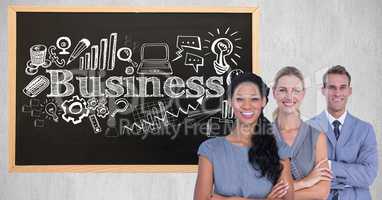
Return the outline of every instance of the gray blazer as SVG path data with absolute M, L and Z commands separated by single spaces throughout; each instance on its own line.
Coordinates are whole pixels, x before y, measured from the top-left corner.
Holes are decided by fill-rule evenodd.
M 378 171 L 378 155 L 376 137 L 372 125 L 353 116 L 348 112 L 340 132 L 340 136 L 337 142 L 332 128 L 324 110 L 320 115 L 314 117 L 307 122 L 308 123 L 324 132 L 327 136 L 328 152 L 328 159 L 331 160 L 331 167 L 335 177 L 332 181 L 331 189 L 339 189 L 339 199 L 354 200 L 367 200 L 371 198 L 369 187 L 373 182 L 377 175 Z M 331 200 L 332 194 L 329 197 Z

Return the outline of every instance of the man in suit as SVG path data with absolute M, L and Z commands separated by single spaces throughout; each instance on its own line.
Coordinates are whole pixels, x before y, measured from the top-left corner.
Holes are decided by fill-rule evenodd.
M 329 165 L 332 171 L 333 175 L 329 199 L 336 200 L 371 200 L 371 196 L 369 191 L 369 187 L 373 182 L 377 175 L 378 169 L 378 160 L 376 136 L 373 128 L 371 124 L 361 120 L 349 113 L 346 109 L 347 99 L 352 95 L 351 76 L 344 67 L 339 65 L 331 68 L 324 74 L 323 79 L 322 94 L 326 97 L 327 109 L 317 116 L 308 121 L 309 123 L 316 128 L 326 133 L 327 139 Z

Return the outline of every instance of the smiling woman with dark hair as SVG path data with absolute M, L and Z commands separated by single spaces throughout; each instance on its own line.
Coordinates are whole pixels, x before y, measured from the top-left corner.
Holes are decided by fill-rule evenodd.
M 263 114 L 263 110 L 268 100 L 269 89 L 260 77 L 254 74 L 244 74 L 233 78 L 229 90 L 229 101 L 233 109 L 236 120 L 235 125 L 230 134 L 225 137 L 218 137 L 207 140 L 201 144 L 198 151 L 199 161 L 198 177 L 196 182 L 194 200 L 205 200 L 210 199 L 214 200 L 225 199 L 237 200 L 254 199 L 293 199 L 293 188 L 287 150 L 282 147 L 278 148 L 276 141 L 272 133 L 272 127 L 270 122 Z

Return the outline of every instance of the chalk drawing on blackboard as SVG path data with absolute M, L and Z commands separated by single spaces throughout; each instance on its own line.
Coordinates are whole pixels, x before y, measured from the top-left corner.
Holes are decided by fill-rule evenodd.
M 214 68 L 217 74 L 219 75 L 223 74 L 227 71 L 229 70 L 230 66 L 227 62 L 226 59 L 226 57 L 232 53 L 233 49 L 233 45 L 231 41 L 229 39 L 225 38 L 218 38 L 212 43 L 211 48 L 212 54 L 213 52 L 216 56 L 216 58 L 213 63 L 214 64 Z
M 107 38 L 103 38 L 100 40 L 99 57 L 99 69 L 101 70 L 105 70 L 107 65 L 107 58 L 108 58 L 107 56 L 108 42 Z
M 92 127 L 94 133 L 97 134 L 101 133 L 102 131 L 102 129 L 98 120 L 97 116 L 94 114 L 90 114 L 92 115 L 88 115 L 90 116 L 88 117 Z
M 62 115 L 62 118 L 67 122 L 72 122 L 73 124 L 77 124 L 81 123 L 83 118 L 88 116 L 89 114 L 89 110 L 87 107 L 87 103 L 84 99 L 79 97 L 76 95 L 71 98 L 72 99 L 66 100 L 61 104 L 61 106 L 64 112 Z
M 221 118 L 224 119 L 232 119 L 233 117 L 233 110 L 231 106 L 228 101 L 229 100 L 223 100 L 222 103 L 221 114 Z
M 90 52 L 86 52 L 84 56 L 85 57 L 81 56 L 79 59 L 79 69 L 81 70 L 85 70 L 87 71 L 92 70 L 93 66 L 93 59 Z
M 107 103 L 107 98 L 105 97 L 100 97 L 98 100 L 98 104 L 96 109 L 97 115 L 98 117 L 105 118 L 109 115 L 109 109 L 106 105 Z
M 85 70 L 90 70 L 91 68 L 91 61 L 90 52 L 86 52 L 88 53 L 85 53 L 85 62 L 84 67 L 85 65 Z
M 176 119 L 167 116 L 163 101 L 158 101 L 160 102 L 156 102 L 146 103 L 143 108 L 136 110 L 135 109 L 133 113 L 134 123 L 130 126 L 125 126 L 127 132 L 137 130 L 142 132 L 142 133 L 146 135 L 153 132 L 162 127 L 164 127 L 176 122 Z
M 90 110 L 95 110 L 97 114 L 98 117 L 105 118 L 109 113 L 109 109 L 106 105 L 107 101 L 103 99 L 105 98 L 99 98 L 93 97 L 87 100 L 87 108 Z
M 56 44 L 57 48 L 61 50 L 59 53 L 61 55 L 66 55 L 70 53 L 67 51 L 71 46 L 71 41 L 69 37 L 65 36 L 62 36 L 57 39 Z
M 27 67 L 26 66 L 25 71 L 26 74 L 31 76 L 37 74 L 38 72 L 38 67 Z
M 22 112 L 25 113 L 29 114 L 32 119 L 34 119 L 34 126 L 37 127 L 44 127 L 42 118 L 44 117 L 42 116 L 44 107 L 40 102 L 40 100 L 38 99 L 32 98 L 34 99 L 30 99 L 28 104 L 24 104 L 22 107 Z
M 204 66 L 204 58 L 198 55 L 190 53 L 186 53 L 186 57 L 184 63 L 184 65 L 188 66 L 192 66 L 197 73 L 198 73 L 199 67 Z
M 103 118 L 107 118 L 105 117 L 109 114 L 109 110 L 108 107 L 104 105 L 101 105 L 96 108 L 97 114 L 97 116 Z
M 45 114 L 45 119 L 52 120 L 57 123 L 59 120 L 59 116 L 63 114 L 63 112 L 61 108 L 60 110 L 60 105 L 59 107 L 55 98 L 46 98 L 44 103 L 42 103 L 43 107 L 44 107 L 43 114 Z
M 49 86 L 50 82 L 48 78 L 42 75 L 38 75 L 23 89 L 23 93 L 28 96 L 33 98 L 37 96 Z
M 228 34 L 228 33 L 230 29 L 230 27 L 228 27 L 225 32 L 224 34 Z
M 234 122 L 233 117 L 234 119 L 234 114 L 233 109 L 228 100 L 223 100 L 221 106 L 221 117 L 212 117 L 208 119 L 207 126 L 206 135 L 209 137 L 213 137 L 230 134 L 229 133 L 230 131 L 233 126 Z
M 119 98 L 115 100 L 114 104 L 117 105 L 114 107 L 116 107 L 113 111 L 110 116 L 113 117 L 118 113 L 123 112 L 124 112 L 131 106 L 129 102 L 125 99 L 123 98 Z
M 189 111 L 194 111 L 198 109 L 198 108 L 202 103 L 203 101 L 205 96 L 202 96 L 195 101 L 197 102 L 196 106 L 194 106 L 190 104 L 188 104 L 186 109 L 184 109 L 180 107 L 178 112 L 175 116 L 177 117 L 179 114 L 181 112 L 185 114 L 189 114 L 191 112 Z
M 110 70 L 108 71 L 114 70 L 116 61 L 116 57 L 118 57 L 117 46 L 117 41 L 118 33 L 110 33 L 110 39 L 102 38 L 99 45 L 92 45 L 90 48 L 90 52 L 86 52 L 85 55 L 79 58 L 79 69 L 82 70 Z M 73 60 L 81 54 L 86 48 L 90 46 L 90 42 L 86 42 L 86 40 L 81 43 L 80 48 L 82 47 L 82 52 L 78 51 L 76 55 L 73 56 L 71 55 L 68 62 Z
M 188 36 L 178 35 L 177 37 L 176 46 L 178 50 L 176 53 L 177 57 L 172 60 L 173 61 L 175 61 L 181 58 L 182 56 L 182 52 L 186 49 L 188 48 L 189 49 L 201 50 L 201 40 L 199 36 Z
M 239 32 L 237 31 L 236 31 L 231 34 L 229 35 L 232 36 L 233 36 L 237 34 Z
M 213 137 L 225 135 L 228 135 L 233 126 L 234 122 L 233 120 L 229 119 L 223 119 L 216 117 L 212 117 L 208 120 L 207 124 L 206 133 L 207 137 Z
M 85 70 L 86 66 L 85 68 L 85 62 L 84 57 L 80 57 L 79 60 L 79 70 Z
M 69 57 L 67 61 L 67 65 L 68 65 L 74 60 L 86 49 L 90 46 L 90 41 L 88 39 L 84 38 L 80 40 L 77 44 Z
M 87 100 L 87 105 L 88 109 L 92 110 L 96 110 L 97 107 L 99 103 L 98 98 L 94 97 L 90 98 Z
M 134 72 L 135 71 L 133 67 L 132 66 L 128 66 L 127 68 L 126 66 L 125 73 L 127 75 L 132 75 Z
M 49 64 L 49 60 L 46 59 L 47 48 L 46 46 L 41 44 L 36 44 L 38 45 L 32 45 L 34 46 L 30 47 L 30 60 L 27 65 L 29 67 L 38 67 L 43 66 L 46 68 L 51 64 Z
M 47 49 L 48 48 L 44 45 L 40 44 L 37 44 L 30 47 L 30 60 L 27 62 L 25 72 L 28 75 L 34 75 L 38 72 L 38 68 L 41 67 L 46 68 L 50 67 L 52 62 L 50 60 L 46 59 Z
M 44 107 L 45 112 L 53 121 L 57 123 L 59 120 L 58 114 L 58 110 L 57 106 L 54 101 L 49 101 L 49 103 L 48 101 Z
M 117 54 L 118 59 L 122 61 L 126 61 L 130 63 L 134 68 L 137 68 L 138 66 L 138 64 L 131 59 L 132 55 L 132 52 L 130 48 L 126 47 L 121 47 L 123 48 L 118 49 Z
M 93 45 L 91 46 L 90 59 L 90 70 L 97 70 L 98 68 L 99 54 L 98 45 Z
M 37 120 L 34 120 L 34 126 L 37 128 L 43 128 L 45 123 L 44 120 L 39 119 L 35 119 Z
M 108 100 L 105 96 L 102 96 L 98 98 L 99 106 L 105 106 L 107 104 Z
M 207 32 L 210 37 L 203 40 L 207 43 L 202 48 L 209 51 L 205 53 L 204 52 L 204 56 L 209 56 L 212 52 L 215 56 L 215 59 L 213 63 L 215 71 L 219 76 L 227 72 L 230 68 L 234 66 L 238 66 L 238 61 L 236 60 L 241 58 L 241 57 L 238 51 L 244 49 L 238 44 L 242 39 L 239 34 L 239 31 L 237 31 L 230 33 L 230 26 L 225 31 L 221 31 L 218 27 L 215 34 L 211 32 Z
M 173 72 L 171 65 L 169 61 L 169 46 L 165 43 L 146 43 L 142 44 L 140 53 L 141 61 L 138 67 L 137 72 L 138 74 L 147 75 L 171 75 Z
M 166 109 L 166 105 L 169 101 L 163 100 L 156 102 L 149 102 L 144 104 L 143 108 L 139 105 L 140 109 L 134 109 L 133 115 L 134 123 L 130 123 L 124 124 L 120 127 L 121 133 L 128 133 L 138 131 L 142 131 L 146 135 L 155 131 L 157 132 L 159 128 L 160 129 L 170 126 L 174 126 L 180 123 L 178 119 L 183 119 L 183 115 L 185 117 L 192 111 L 197 110 L 202 103 L 204 96 L 196 99 L 197 105 L 188 104 L 185 109 L 181 108 L 174 109 L 174 111 L 172 107 Z
M 59 118 L 58 119 L 58 115 L 62 114 L 62 111 L 58 108 L 56 103 L 54 99 L 50 98 L 47 98 L 44 103 L 43 101 L 42 103 L 40 99 L 39 99 L 34 98 L 30 99 L 28 104 L 26 104 L 22 105 L 22 112 L 25 113 L 29 114 L 30 116 L 33 120 L 33 126 L 37 128 L 43 128 L 45 125 L 45 120 L 53 120 L 54 122 L 58 122 Z
M 110 36 L 109 40 L 108 53 L 107 70 L 114 70 L 116 57 L 116 52 L 117 40 L 118 34 L 116 33 L 111 33 Z
M 56 49 L 57 48 L 53 45 L 50 45 L 48 49 L 49 59 L 57 66 L 61 68 L 65 66 L 66 63 L 64 59 L 60 59 L 57 55 L 55 51 Z
M 188 122 L 193 124 L 197 124 L 208 119 L 212 116 L 222 111 L 220 110 L 222 109 L 218 108 L 216 109 L 205 111 L 200 111 L 196 113 L 189 114 L 187 118 Z
M 236 75 L 237 76 L 241 74 L 244 74 L 244 71 L 241 69 L 234 69 L 228 73 L 226 81 L 227 85 L 230 85 L 231 83 L 232 77 L 233 79 Z

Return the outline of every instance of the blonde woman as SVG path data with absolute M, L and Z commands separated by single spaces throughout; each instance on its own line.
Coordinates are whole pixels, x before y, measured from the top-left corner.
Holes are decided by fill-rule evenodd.
M 305 95 L 304 80 L 302 73 L 296 67 L 283 67 L 276 75 L 273 88 L 273 96 L 277 103 L 277 108 L 274 114 L 273 132 L 279 146 L 288 147 L 291 167 L 291 173 L 294 180 L 295 199 L 327 199 L 329 191 L 332 174 L 328 166 L 327 157 L 326 137 L 323 133 L 315 129 L 300 119 L 300 113 L 299 108 Z

